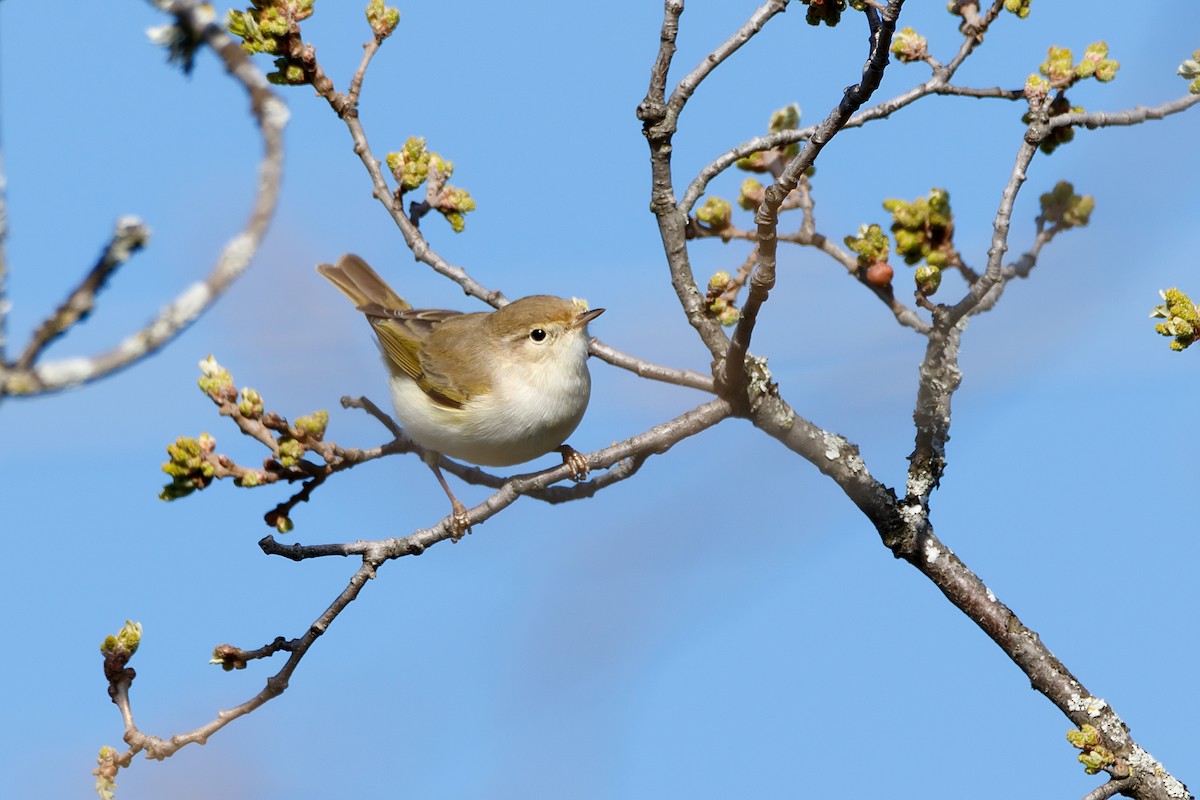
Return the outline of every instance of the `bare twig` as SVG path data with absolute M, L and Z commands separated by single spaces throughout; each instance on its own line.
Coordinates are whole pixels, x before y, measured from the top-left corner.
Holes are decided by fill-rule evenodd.
M 778 212 L 783 201 L 796 186 L 804 172 L 812 166 L 822 149 L 844 126 L 851 117 L 870 97 L 878 86 L 889 60 L 888 54 L 895 25 L 903 5 L 903 0 L 891 0 L 882 16 L 869 6 L 866 15 L 870 26 L 869 51 L 860 82 L 848 88 L 839 104 L 820 125 L 774 183 L 767 188 L 755 216 L 759 254 L 758 264 L 749 282 L 749 292 L 723 362 L 718 367 L 718 384 L 723 384 L 732 394 L 743 395 L 749 380 L 745 360 L 759 310 L 774 286 L 776 277 Z
M 714 399 L 679 416 L 624 441 L 586 455 L 587 464 L 593 469 L 602 469 L 618 463 L 634 463 L 620 468 L 615 478 L 604 481 L 592 479 L 597 485 L 591 489 L 584 489 L 588 484 L 544 497 L 551 503 L 590 496 L 600 487 L 632 475 L 648 456 L 664 453 L 677 443 L 721 422 L 732 414 L 732 406 L 724 400 Z M 437 525 L 402 538 L 337 544 L 309 545 L 281 545 L 270 535 L 259 542 L 264 552 L 297 560 L 316 557 L 358 555 L 378 563 L 403 556 L 420 554 L 428 547 L 453 536 L 452 519 L 448 517 Z M 531 495 L 569 477 L 572 468 L 566 464 L 538 473 L 514 476 L 504 481 L 492 496 L 467 512 L 469 527 L 477 526 L 510 505 L 523 495 Z
M 348 99 L 352 108 L 357 109 L 358 100 L 366 71 L 372 59 L 379 49 L 384 40 L 377 36 L 364 44 L 364 54 L 359 66 L 351 79 L 348 92 Z
M 612 365 L 632 372 L 640 377 L 695 389 L 715 394 L 715 386 L 711 376 L 684 369 L 677 369 L 656 364 L 637 358 L 616 349 L 594 337 L 589 345 L 591 354 Z
M 289 658 L 276 674 L 268 678 L 262 690 L 238 706 L 218 713 L 215 719 L 189 732 L 175 735 L 166 740 L 142 732 L 135 723 L 129 692 L 133 678 L 132 670 L 127 670 L 110 685 L 110 694 L 121 712 L 125 727 L 124 739 L 131 749 L 122 757 L 126 765 L 132 756 L 144 751 L 148 758 L 159 760 L 169 757 L 188 744 L 205 744 L 209 737 L 236 719 L 253 711 L 281 694 L 287 689 L 290 677 L 313 644 L 345 608 L 356 598 L 366 582 L 374 577 L 378 564 L 364 558 L 363 563 L 351 578 L 348 585 L 325 611 L 313 622 L 302 636 L 290 642 L 276 641 L 277 645 L 270 645 L 260 651 L 237 651 L 248 657 L 261 657 L 279 651 L 291 652 Z
M 975 313 L 988 297 L 998 290 L 1005 279 L 1002 261 L 1008 246 L 1008 236 L 1015 199 L 1025 179 L 1028 167 L 1037 151 L 1037 147 L 1053 130 L 1069 125 L 1078 125 L 1090 128 L 1131 125 L 1153 120 L 1160 120 L 1185 110 L 1200 102 L 1200 96 L 1190 94 L 1155 107 L 1142 107 L 1116 112 L 1069 113 L 1051 117 L 1044 122 L 1035 120 L 1031 123 L 1017 155 L 1016 162 L 1004 191 L 993 225 L 992 245 L 988 252 L 988 262 L 984 274 L 970 286 L 968 293 L 949 311 L 949 321 L 953 322 L 968 313 Z M 988 305 L 994 304 L 994 297 Z
M 656 217 L 674 289 L 688 320 L 715 359 L 722 357 L 728 346 L 728 339 L 718 322 L 707 313 L 702 292 L 697 286 L 690 264 L 686 243 L 689 222 L 687 212 L 676 207 L 671 166 L 672 160 L 672 140 L 678 126 L 678 113 L 687 99 L 687 92 L 676 92 L 671 95 L 677 105 L 670 106 L 665 96 L 666 74 L 675 51 L 675 40 L 683 7 L 683 0 L 665 0 L 659 53 L 652 71 L 647 95 L 637 109 L 650 150 L 652 186 L 650 208 Z
M 1200 102 L 1200 94 L 1189 94 L 1155 107 L 1138 107 L 1116 112 L 1070 112 L 1051 117 L 1047 124 L 1048 132 L 1065 126 L 1078 126 L 1090 129 L 1106 127 L 1135 125 L 1150 121 L 1157 121 L 1186 110 Z
M 667 102 L 668 113 L 678 116 L 691 96 L 706 77 L 759 32 L 772 17 L 786 10 L 789 0 L 769 0 L 753 12 L 749 19 L 723 43 L 704 57 L 696 67 L 679 81 Z
M 946 322 L 953 325 L 963 316 L 974 311 L 983 299 L 1003 278 L 1001 267 L 1004 255 L 1007 250 L 1012 211 L 1018 193 L 1026 178 L 1028 166 L 1036 153 L 1038 142 L 1026 139 L 1020 146 L 1009 180 L 1004 189 L 993 225 L 993 233 L 988 255 L 987 266 L 983 275 L 969 287 L 967 294 L 947 312 Z
M 18 370 L 28 370 L 46 347 L 74 325 L 87 317 L 94 307 L 96 296 L 116 269 L 129 260 L 133 253 L 145 246 L 150 236 L 149 228 L 138 218 L 126 217 L 117 221 L 112 237 L 98 261 L 81 283 L 70 295 L 35 331 L 28 345 L 14 364 Z
M 882 119 L 930 94 L 959 95 L 977 97 L 993 97 L 1011 100 L 1019 99 L 1024 95 L 1018 90 L 989 89 L 979 90 L 959 89 L 950 83 L 959 67 L 981 42 L 981 38 L 966 36 L 955 58 L 946 66 L 935 70 L 933 76 L 925 82 L 897 96 L 855 114 L 844 124 L 844 128 L 859 127 L 875 120 Z M 805 141 L 817 132 L 818 126 L 814 125 L 796 129 L 785 130 L 750 140 L 726 152 L 702 169 L 688 187 L 679 203 L 679 208 L 687 214 L 703 194 L 711 181 L 739 160 L 755 153 L 779 148 Z M 1003 0 L 995 0 L 983 19 L 989 26 L 1003 6 Z
M 1083 800 L 1106 800 L 1133 787 L 1134 781 L 1130 778 L 1110 780 L 1090 792 L 1084 796 Z

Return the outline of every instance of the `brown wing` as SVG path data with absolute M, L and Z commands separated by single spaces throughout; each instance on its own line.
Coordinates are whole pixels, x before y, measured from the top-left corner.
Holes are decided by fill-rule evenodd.
M 427 342 L 442 323 L 463 316 L 461 312 L 429 309 L 396 311 L 371 304 L 362 308 L 374 329 L 386 359 L 393 370 L 409 377 L 434 401 L 451 408 L 461 408 L 470 395 L 444 375 L 430 369 L 430 359 L 425 351 Z
M 421 366 L 427 381 L 435 385 L 447 396 L 456 400 L 460 406 L 467 400 L 490 391 L 491 375 L 494 365 L 491 358 L 480 349 L 479 337 L 489 332 L 479 324 L 479 318 L 488 316 L 487 311 L 467 314 L 459 313 L 436 321 L 422 343 L 419 355 Z M 453 375 L 447 374 L 447 364 L 455 364 Z

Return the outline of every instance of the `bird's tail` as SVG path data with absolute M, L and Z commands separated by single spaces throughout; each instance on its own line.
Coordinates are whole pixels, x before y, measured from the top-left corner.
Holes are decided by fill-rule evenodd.
M 391 312 L 404 311 L 413 307 L 394 292 L 388 284 L 361 258 L 352 254 L 345 254 L 339 258 L 336 264 L 323 263 L 317 266 L 317 271 L 328 280 L 356 305 L 359 310 L 381 309 Z

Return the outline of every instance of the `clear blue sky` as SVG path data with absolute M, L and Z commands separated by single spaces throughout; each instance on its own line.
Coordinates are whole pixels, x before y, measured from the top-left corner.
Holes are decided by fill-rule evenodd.
M 118 778 L 121 799 L 381 797 L 444 799 L 870 796 L 1081 797 L 1093 786 L 1064 737 L 1069 724 L 971 622 L 879 544 L 877 534 L 827 479 L 742 422 L 729 422 L 649 462 L 637 479 L 565 508 L 523 500 L 460 543 L 389 564 L 306 658 L 285 696 L 164 764 L 138 762 Z M 377 424 L 336 407 L 341 394 L 386 395 L 370 333 L 312 266 L 348 250 L 363 254 L 419 305 L 468 308 L 459 289 L 416 266 L 371 193 L 343 126 L 305 87 L 283 92 L 291 110 L 284 200 L 256 265 L 213 311 L 154 359 L 84 390 L 0 406 L 0 497 L 7 550 L 0 572 L 9 647 L 0 675 L 9 690 L 0 735 L 6 791 L 14 797 L 89 797 L 97 748 L 120 744 L 121 720 L 105 694 L 98 643 L 130 617 L 146 626 L 132 694 L 142 729 L 164 737 L 193 728 L 258 691 L 275 662 L 228 674 L 205 663 L 218 642 L 250 647 L 303 633 L 357 566 L 344 560 L 295 563 L 260 555 L 261 515 L 288 491 L 221 486 L 170 505 L 156 500 L 167 442 L 208 430 L 223 451 L 251 463 L 261 458 L 195 389 L 196 362 L 210 352 L 287 417 L 331 408 L 330 439 L 364 447 L 384 440 Z M 1037 271 L 966 331 L 946 476 L 932 503 L 937 532 L 1179 778 L 1200 785 L 1195 621 L 1194 416 L 1189 409 L 1200 353 L 1172 354 L 1146 317 L 1161 287 L 1200 291 L 1194 244 L 1198 114 L 1132 129 L 1083 132 L 1051 158 L 1036 158 L 1013 220 L 1012 251 L 1031 242 L 1038 195 L 1065 178 L 1098 201 L 1091 228 L 1066 234 L 1046 250 Z M 707 359 L 675 304 L 648 204 L 647 150 L 635 115 L 658 43 L 659 2 L 474 4 L 467 11 L 432 2 L 401 5 L 401 26 L 371 66 L 361 113 L 377 155 L 423 134 L 480 204 L 458 237 L 436 218 L 424 225 L 435 249 L 511 297 L 538 292 L 583 296 L 608 310 L 592 331 L 612 344 L 653 360 L 705 370 Z M 190 80 L 166 66 L 143 32 L 162 21 L 146 3 L 76 3 L 49 22 L 42 2 L 0 3 L 0 107 L 10 218 L 9 336 L 15 347 L 91 265 L 117 216 L 139 213 L 155 231 L 151 246 L 117 274 L 92 320 L 51 348 L 52 358 L 90 353 L 117 341 L 206 271 L 248 210 L 258 145 L 242 95 L 205 52 Z M 903 483 L 921 342 L 827 258 L 788 249 L 755 345 L 799 413 L 856 441 L 877 478 Z M 817 224 L 832 237 L 885 217 L 879 202 L 947 187 L 955 206 L 959 247 L 972 265 L 983 265 L 994 210 L 1022 133 L 1015 104 L 945 98 L 838 137 L 817 162 Z M 1186 91 L 1174 68 L 1197 46 L 1193 2 L 1171 0 L 1119 14 L 1090 2 L 1037 2 L 1025 23 L 1005 14 L 959 78 L 969 85 L 1019 87 L 1055 43 L 1081 50 L 1102 37 L 1123 66 L 1115 83 L 1086 85 L 1070 96 L 1091 111 L 1161 103 Z M 730 146 L 763 131 L 771 110 L 798 101 L 808 122 L 823 117 L 865 59 L 865 25 L 810 29 L 797 4 L 701 88 L 685 111 L 675 149 L 679 183 Z M 444 516 L 446 503 L 419 459 L 403 456 L 341 474 L 294 515 L 298 542 L 400 536 Z M 591 411 L 571 443 L 590 450 L 627 437 L 699 403 L 698 393 L 638 381 L 597 361 Z M 304 33 L 343 90 L 368 32 L 356 4 L 322 3 Z M 753 10 L 753 2 L 692 2 L 683 17 L 677 65 L 687 70 Z M 914 4 L 904 14 L 945 61 L 960 38 L 942 3 Z M 691 249 L 699 275 L 740 264 L 744 249 L 704 241 Z M 927 68 L 894 64 L 876 98 L 890 97 L 926 77 Z M 733 197 L 739 174 L 714 188 Z

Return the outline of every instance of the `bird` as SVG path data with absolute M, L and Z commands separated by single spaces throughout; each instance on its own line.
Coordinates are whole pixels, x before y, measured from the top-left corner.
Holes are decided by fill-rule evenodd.
M 587 365 L 589 337 L 587 325 L 606 309 L 588 309 L 583 302 L 543 294 L 524 297 L 493 311 L 468 313 L 437 309 L 417 309 L 402 298 L 359 256 L 345 253 L 335 264 L 321 263 L 316 269 L 364 314 L 375 335 L 388 373 L 394 411 L 406 434 L 423 449 L 423 457 L 451 502 L 451 537 L 456 541 L 470 531 L 465 507 L 454 494 L 438 466 L 439 454 L 489 468 L 521 464 L 557 449 L 577 481 L 585 479 L 590 469 L 585 458 L 565 442 L 581 421 L 590 400 L 591 379 Z

